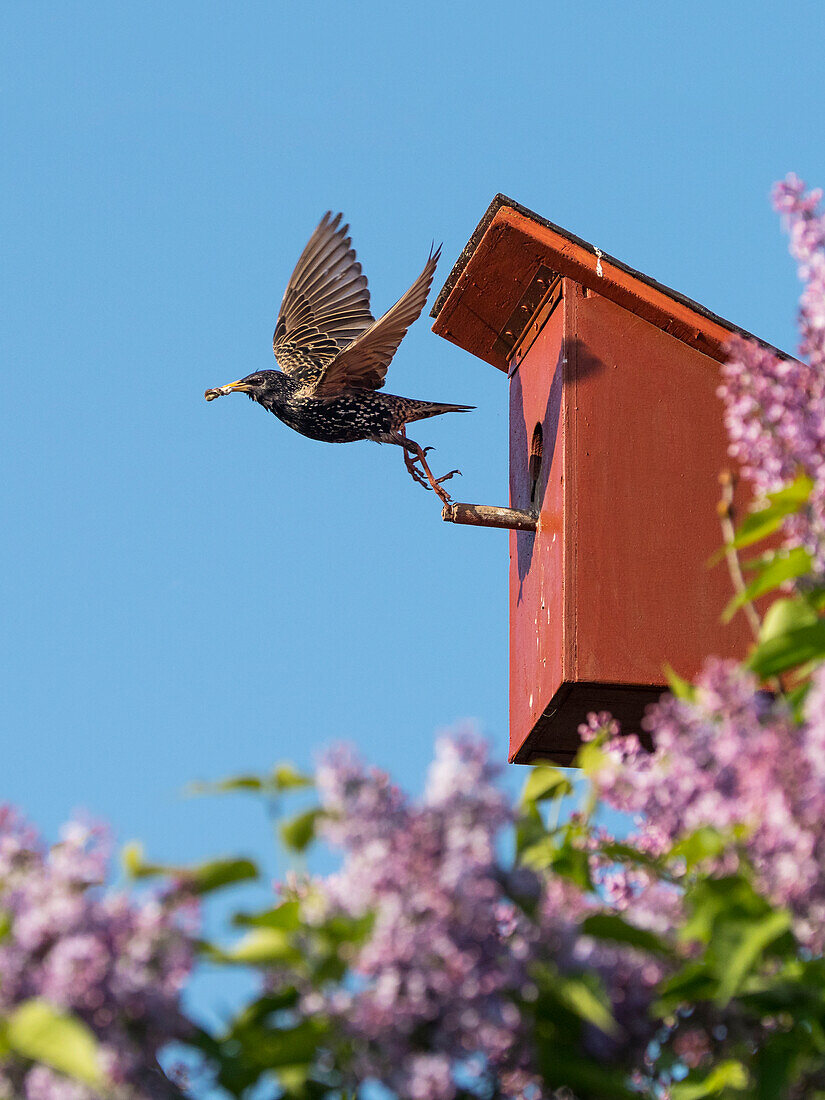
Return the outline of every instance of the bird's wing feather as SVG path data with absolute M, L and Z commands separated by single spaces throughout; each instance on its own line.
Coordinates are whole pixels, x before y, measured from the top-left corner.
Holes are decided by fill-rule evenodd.
M 283 371 L 308 382 L 345 347 L 373 323 L 368 286 L 348 235 L 348 224 L 340 225 L 342 216 L 327 211 L 302 252 L 287 286 L 280 309 L 273 339 L 273 351 Z
M 323 369 L 314 387 L 314 394 L 319 397 L 331 396 L 349 389 L 380 389 L 384 384 L 387 368 L 407 330 L 420 314 L 426 302 L 441 251 L 440 247 L 431 253 L 419 277 L 391 309 L 361 333 Z

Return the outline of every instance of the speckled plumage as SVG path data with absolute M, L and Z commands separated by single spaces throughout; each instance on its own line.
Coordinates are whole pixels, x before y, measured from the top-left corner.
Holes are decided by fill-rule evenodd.
M 260 388 L 248 395 L 290 427 L 307 437 L 333 443 L 341 443 L 367 439 L 383 442 L 392 442 L 388 437 L 399 430 L 407 423 L 449 411 L 459 411 L 468 407 L 421 401 L 369 390 L 345 391 L 335 396 L 319 397 L 292 377 L 277 371 L 264 371 L 253 377 L 263 379 Z
M 434 480 L 425 461 L 425 451 L 405 435 L 405 424 L 451 411 L 465 411 L 473 406 L 428 402 L 377 392 L 383 387 L 387 369 L 409 326 L 417 319 L 427 299 L 441 250 L 431 251 L 422 273 L 398 302 L 377 321 L 371 315 L 368 285 L 339 214 L 325 214 L 299 258 L 284 295 L 273 338 L 273 348 L 280 370 L 260 370 L 237 381 L 206 392 L 207 401 L 234 391 L 244 392 L 301 435 L 334 444 L 365 439 L 402 445 L 408 468 L 415 479 L 428 484 L 445 500 L 449 499 L 439 484 L 453 474 Z

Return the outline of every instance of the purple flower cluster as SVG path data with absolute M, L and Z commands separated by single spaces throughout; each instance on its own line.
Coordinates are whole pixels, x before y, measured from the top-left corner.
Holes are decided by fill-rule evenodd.
M 805 192 L 805 185 L 792 174 L 774 189 L 774 205 L 784 216 L 790 227 L 790 251 L 798 262 L 800 276 L 805 282 L 800 308 L 801 360 L 783 359 L 754 341 L 736 338 L 731 342 L 728 361 L 723 367 L 724 382 L 719 391 L 726 405 L 725 417 L 730 439 L 730 452 L 741 464 L 744 474 L 753 481 L 758 494 L 771 493 L 803 471 L 816 483 L 809 504 L 803 515 L 791 517 L 788 524 L 789 543 L 803 545 L 813 557 L 815 574 L 825 576 L 825 217 L 817 213 L 822 191 Z
M 376 916 L 371 934 L 353 961 L 354 982 L 321 995 L 315 990 L 305 998 L 305 1012 L 329 1011 L 344 1026 L 356 1053 L 357 1078 L 378 1078 L 404 1099 L 451 1100 L 459 1082 L 482 1091 L 492 1076 L 505 1096 L 541 1095 L 529 1038 L 531 1005 L 538 993 L 533 980 L 535 963 L 546 962 L 563 975 L 594 970 L 601 976 L 622 1031 L 616 1039 L 590 1028 L 585 1038 L 589 1053 L 611 1058 L 630 1042 L 642 1051 L 651 1037 L 647 1009 L 662 968 L 634 949 L 607 946 L 580 934 L 581 920 L 604 906 L 600 899 L 565 880 L 528 871 L 505 872 L 496 849 L 498 834 L 513 819 L 504 796 L 495 786 L 496 769 L 489 763 L 485 742 L 470 735 L 440 738 L 422 802 L 414 805 L 379 771 L 365 768 L 349 751 L 339 748 L 328 754 L 317 773 L 328 839 L 345 850 L 341 871 L 316 883 L 328 911 L 343 911 L 355 917 L 372 910 Z M 532 918 L 511 900 L 506 887 L 520 896 L 531 895 L 537 903 Z M 640 892 L 627 885 L 625 909 L 636 903 Z
M 404 1097 L 447 1100 L 454 1095 L 453 1064 L 479 1053 L 495 1065 L 516 1067 L 519 1059 L 519 1017 L 509 995 L 526 981 L 524 965 L 530 947 L 521 941 L 513 907 L 504 898 L 498 878 L 495 845 L 498 832 L 510 818 L 504 797 L 493 785 L 495 770 L 488 762 L 484 744 L 467 736 L 439 741 L 422 805 L 413 805 L 379 770 L 367 769 L 345 749 L 338 748 L 326 756 L 316 775 L 323 807 L 329 815 L 326 837 L 346 851 L 342 870 L 322 883 L 328 904 L 355 916 L 374 910 L 376 923 L 354 966 L 358 986 L 348 990 L 337 988 L 329 1006 L 357 1042 L 358 1077 L 379 1077 Z M 509 949 L 501 933 L 507 925 Z
M 46 850 L 35 832 L 7 806 L 0 809 L 0 908 L 10 926 L 0 943 L 0 1014 L 33 997 L 41 998 L 83 1020 L 100 1040 L 103 1068 L 115 1084 L 130 1086 L 133 1095 L 150 1095 L 157 1074 L 156 1055 L 162 1045 L 187 1033 L 180 1007 L 180 992 L 192 968 L 195 912 L 191 902 L 175 902 L 153 894 L 137 902 L 119 893 L 101 891 L 111 846 L 103 828 L 73 820 L 63 828 L 61 842 Z M 93 1100 L 93 1091 L 41 1065 L 29 1069 L 9 1058 L 0 1069 L 0 1095 L 36 1100 Z
M 801 299 L 800 318 L 801 345 L 800 354 L 808 359 L 813 368 L 825 371 L 825 218 L 817 211 L 823 194 L 820 188 L 806 193 L 805 184 L 791 173 L 786 179 L 776 185 L 773 196 L 774 206 L 787 220 L 790 232 L 790 251 L 798 263 L 800 276 L 806 283 Z
M 634 735 L 615 738 L 607 745 L 606 760 L 594 779 L 599 793 L 611 806 L 636 817 L 640 842 L 649 850 L 662 852 L 697 829 L 709 826 L 732 836 L 741 833 L 741 843 L 767 897 L 776 905 L 787 906 L 794 915 L 797 935 L 808 948 L 819 953 L 825 946 L 825 839 L 821 830 L 825 812 L 825 665 L 818 670 L 806 706 L 804 727 L 800 730 L 782 704 L 773 702 L 751 675 L 733 662 L 709 661 L 697 682 L 694 701 L 666 696 L 649 711 L 644 723 L 654 736 L 655 752 L 647 753 Z M 733 870 L 737 845 L 732 844 L 708 866 L 709 871 Z
M 540 917 L 534 929 L 534 958 L 551 961 L 562 975 L 587 973 L 597 975 L 606 993 L 618 1030 L 611 1036 L 591 1025 L 584 1032 L 584 1051 L 586 1055 L 602 1064 L 643 1060 L 653 1035 L 650 1008 L 657 987 L 667 970 L 661 960 L 636 950 L 583 934 L 581 924 L 586 917 L 605 911 L 619 912 L 636 927 L 669 933 L 674 925 L 662 925 L 678 906 L 678 897 L 671 887 L 661 888 L 643 873 L 609 864 L 595 853 L 590 860 L 591 871 L 598 894 L 586 893 L 563 878 L 552 877 L 545 880 Z M 613 839 L 604 833 L 599 837 L 591 837 L 590 848 L 596 840 L 607 841 Z

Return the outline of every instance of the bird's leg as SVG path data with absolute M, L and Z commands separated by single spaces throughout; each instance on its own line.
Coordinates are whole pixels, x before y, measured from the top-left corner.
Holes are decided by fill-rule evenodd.
M 400 430 L 400 441 L 404 451 L 405 464 L 413 479 L 426 488 L 434 490 L 445 505 L 451 503 L 452 499 L 442 487 L 442 483 L 450 479 L 455 475 L 460 474 L 460 470 L 453 470 L 439 478 L 435 478 L 426 460 L 426 455 L 431 448 L 424 449 L 417 443 L 407 437 L 405 425 Z M 410 457 L 409 451 L 412 451 L 414 457 Z M 420 465 L 420 471 L 416 465 L 417 461 Z
M 426 479 L 423 474 L 416 465 L 417 457 L 415 449 L 416 445 L 407 438 L 403 427 L 400 433 L 401 438 L 399 441 L 402 447 L 405 464 L 408 471 L 414 480 L 420 484 L 426 489 L 430 489 Z M 413 456 L 409 453 L 412 452 Z

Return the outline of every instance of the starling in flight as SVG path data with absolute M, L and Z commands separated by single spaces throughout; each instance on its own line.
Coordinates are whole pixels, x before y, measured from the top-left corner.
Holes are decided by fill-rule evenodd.
M 371 314 L 369 290 L 340 213 L 334 217 L 326 213 L 299 258 L 284 294 L 273 338 L 274 353 L 281 370 L 263 370 L 204 393 L 207 401 L 234 391 L 244 392 L 300 434 L 334 444 L 366 439 L 401 445 L 408 471 L 418 483 L 433 489 L 446 504 L 451 500 L 441 484 L 459 471 L 435 478 L 426 461 L 427 450 L 406 436 L 407 423 L 452 411 L 465 411 L 473 406 L 429 402 L 382 393 L 386 371 L 407 330 L 420 314 L 427 298 L 441 250 L 431 251 L 422 273 L 393 307 L 376 321 Z

